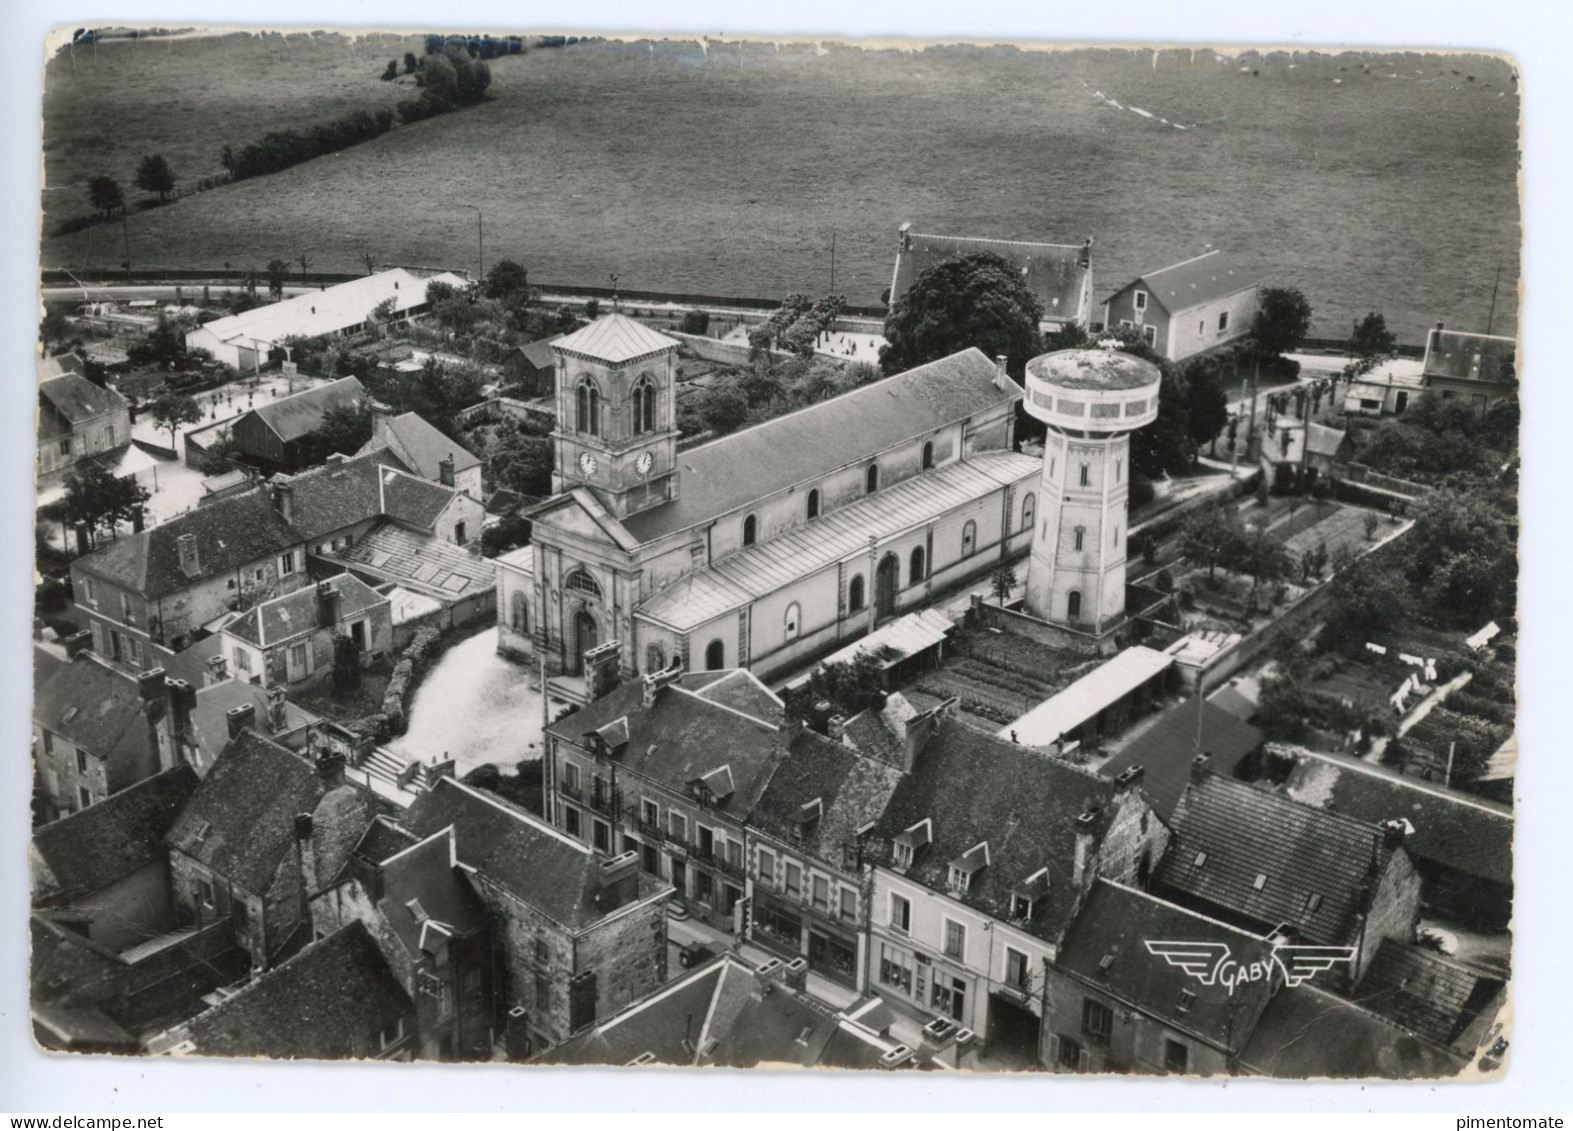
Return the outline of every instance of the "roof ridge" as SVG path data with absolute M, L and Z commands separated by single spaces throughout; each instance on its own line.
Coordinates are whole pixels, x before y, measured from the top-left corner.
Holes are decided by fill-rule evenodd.
M 1302 752 L 1312 756 L 1325 764 L 1337 766 L 1406 788 L 1484 812 L 1511 821 L 1516 821 L 1516 814 L 1510 809 L 1505 810 L 1489 803 L 1484 798 L 1474 798 L 1421 779 L 1415 779 L 1407 775 L 1395 774 L 1356 760 L 1346 761 L 1329 757 L 1324 753 L 1297 746 L 1296 753 Z
M 1214 248 L 1198 255 L 1137 276 L 1138 280 L 1148 280 L 1169 271 L 1194 263 L 1211 256 L 1221 254 L 1224 249 Z
M 1230 788 L 1237 787 L 1257 795 L 1325 817 L 1358 829 L 1363 832 L 1374 835 L 1380 832 L 1380 823 L 1368 822 L 1344 813 L 1315 806 L 1269 789 L 1258 788 L 1257 784 L 1210 773 L 1202 780 L 1204 785 L 1211 783 L 1225 785 Z M 1187 793 L 1194 783 L 1187 785 Z
M 439 837 L 446 837 L 453 833 L 455 826 L 451 823 L 442 829 L 429 835 L 422 839 L 418 839 L 412 844 L 408 846 L 379 862 L 378 867 L 384 867 L 403 856 L 420 848 Z
M 700 701 L 711 707 L 728 712 L 739 717 L 758 724 L 774 732 L 779 732 L 781 727 L 755 716 L 747 714 L 740 710 L 708 698 L 698 693 L 674 683 L 669 686 L 674 690 Z
M 443 782 L 499 809 L 513 817 L 522 824 L 550 835 L 563 843 L 572 847 L 585 856 L 593 856 L 593 852 L 586 845 L 556 829 L 531 813 L 511 804 L 504 799 L 451 778 L 442 778 Z
M 969 237 L 942 235 L 934 233 L 923 233 L 911 232 L 909 238 L 939 239 L 973 243 L 984 243 L 1019 246 L 1051 248 L 1079 252 L 1086 244 L 1061 244 L 1024 240 L 1015 240 L 985 237 Z
M 1223 930 L 1242 935 L 1254 941 L 1265 945 L 1271 943 L 1267 937 L 1256 935 L 1242 928 L 1168 900 L 1162 899 L 1146 891 L 1099 875 L 1098 882 L 1137 896 L 1151 903 L 1158 904 L 1190 918 L 1198 919 Z

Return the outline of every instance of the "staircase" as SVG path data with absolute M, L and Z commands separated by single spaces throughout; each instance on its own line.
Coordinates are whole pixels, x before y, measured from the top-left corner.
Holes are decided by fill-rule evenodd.
M 407 765 L 405 759 L 383 747 L 374 747 L 370 754 L 357 768 L 373 777 L 381 780 L 394 788 L 399 788 Z

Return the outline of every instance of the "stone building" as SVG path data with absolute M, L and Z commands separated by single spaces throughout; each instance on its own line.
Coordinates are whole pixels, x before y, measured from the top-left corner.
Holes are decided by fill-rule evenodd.
M 898 250 L 889 293 L 889 304 L 894 305 L 926 270 L 947 260 L 983 252 L 998 256 L 1021 275 L 1023 283 L 1044 308 L 1039 329 L 1048 334 L 1069 325 L 1087 326 L 1092 312 L 1093 278 L 1090 237 L 1077 244 L 1053 244 L 999 239 L 946 236 L 912 232 L 910 223 L 903 223 L 898 232 Z
M 363 661 L 370 661 L 393 650 L 391 609 L 388 600 L 350 573 L 321 580 L 315 586 L 262 602 L 223 627 L 221 653 L 232 676 L 267 688 L 298 684 L 332 672 L 336 636 L 344 636 L 358 643 Z
M 78 373 L 68 371 L 39 383 L 37 473 L 41 476 L 71 468 L 83 459 L 112 452 L 131 443 L 130 403 L 116 391 L 98 385 Z
M 1256 313 L 1258 286 L 1232 257 L 1217 249 L 1202 255 L 1140 276 L 1103 301 L 1102 329 L 1135 328 L 1159 355 L 1171 361 L 1180 361 L 1250 334 Z

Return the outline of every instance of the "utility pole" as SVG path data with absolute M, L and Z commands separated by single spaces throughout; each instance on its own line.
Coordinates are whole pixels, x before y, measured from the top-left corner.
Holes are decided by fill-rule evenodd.
M 1502 268 L 1500 263 L 1496 269 L 1496 273 L 1488 316 L 1488 322 L 1485 334 L 1490 335 L 1494 321 L 1494 314 L 1498 293 Z
M 485 277 L 484 266 L 484 256 L 482 214 L 481 210 L 477 208 L 478 275 L 478 280 L 484 282 Z
M 835 268 L 836 246 L 836 234 L 833 230 L 832 235 L 832 240 L 830 266 L 830 293 L 835 294 Z

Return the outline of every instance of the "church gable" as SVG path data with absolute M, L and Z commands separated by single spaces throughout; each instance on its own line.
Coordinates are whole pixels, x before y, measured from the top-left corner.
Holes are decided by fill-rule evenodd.
M 574 539 L 626 551 L 634 547 L 636 542 L 621 525 L 583 489 L 576 489 L 551 500 L 530 515 L 536 531 L 534 540 L 538 542 L 554 541 L 546 531 L 555 531 Z

